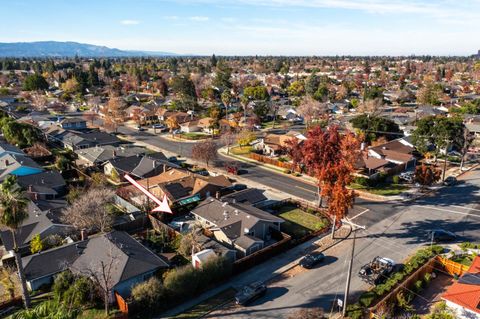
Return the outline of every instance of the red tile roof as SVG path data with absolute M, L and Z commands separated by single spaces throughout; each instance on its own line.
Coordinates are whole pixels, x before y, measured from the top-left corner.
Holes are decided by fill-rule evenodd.
M 446 300 L 456 304 L 476 313 L 480 314 L 480 284 L 466 284 L 458 281 L 448 288 L 448 290 L 443 294 L 442 298 Z M 468 274 L 472 274 L 480 277 L 480 256 L 477 256 L 474 260 L 472 264 L 467 273 Z

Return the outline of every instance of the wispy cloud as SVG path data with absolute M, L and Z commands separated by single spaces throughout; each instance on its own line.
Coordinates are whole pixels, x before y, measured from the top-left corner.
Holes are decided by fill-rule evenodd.
M 119 22 L 123 25 L 136 25 L 140 24 L 140 21 L 136 20 L 132 20 L 126 19 L 128 20 L 123 20 Z
M 179 17 L 175 15 L 170 15 L 172 16 L 164 16 L 163 19 L 170 20 L 178 20 L 179 18 Z
M 203 16 L 193 16 L 188 18 L 190 19 L 188 20 L 199 22 L 205 22 L 209 20 L 209 17 Z

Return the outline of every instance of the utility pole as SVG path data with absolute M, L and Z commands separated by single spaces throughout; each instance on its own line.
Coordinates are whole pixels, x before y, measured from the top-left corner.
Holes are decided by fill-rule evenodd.
M 446 181 L 445 180 L 446 171 L 447 163 L 448 151 L 449 145 L 451 142 L 450 140 L 446 140 L 445 154 L 444 161 L 444 165 L 442 175 L 442 182 Z
M 351 276 L 353 264 L 354 255 L 355 249 L 356 235 L 356 231 L 359 229 L 366 229 L 366 227 L 365 226 L 361 226 L 353 223 L 347 219 L 342 219 L 342 223 L 343 222 L 347 224 L 352 228 L 353 234 L 353 239 L 351 252 L 348 270 L 344 298 L 342 312 L 342 316 L 345 317 L 347 312 L 347 307 L 348 299 L 350 288 Z

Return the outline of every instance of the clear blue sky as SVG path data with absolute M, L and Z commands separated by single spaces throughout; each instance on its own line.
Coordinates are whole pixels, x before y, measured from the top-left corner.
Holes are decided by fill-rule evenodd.
M 384 55 L 426 54 L 443 55 L 470 55 L 480 49 L 480 0 L 155 0 L 2 0 L 2 13 L 0 21 L 0 42 L 13 42 L 51 40 L 90 43 L 123 49 L 167 51 L 183 54 L 266 55 Z

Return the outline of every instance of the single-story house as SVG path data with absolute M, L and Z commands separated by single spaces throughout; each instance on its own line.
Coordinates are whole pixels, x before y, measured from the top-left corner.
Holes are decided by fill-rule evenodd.
M 301 141 L 306 140 L 306 137 L 302 134 L 298 132 L 294 131 L 290 131 L 285 134 L 267 134 L 262 138 L 254 146 L 255 149 L 261 151 L 265 155 L 273 156 L 277 156 L 283 154 L 286 147 L 288 147 L 288 141 L 295 139 Z
M 157 255 L 141 244 L 125 232 L 121 231 L 113 231 L 109 233 L 91 237 L 79 242 L 73 243 L 23 258 L 23 262 L 28 286 L 32 290 L 38 289 L 43 284 L 52 283 L 56 274 L 68 269 L 75 273 L 92 278 L 102 278 L 102 264 L 107 266 L 111 280 L 112 293 L 110 297 L 113 301 L 113 293 L 116 292 L 123 296 L 129 295 L 133 286 L 146 280 L 162 269 L 166 269 L 170 266 Z M 102 284 L 102 280 L 97 284 Z
M 194 121 L 190 121 L 182 123 L 179 124 L 181 132 L 186 133 L 196 132 L 200 131 L 200 128 L 197 120 L 192 120 Z
M 413 154 L 415 149 L 407 139 L 401 139 L 403 138 L 394 140 L 372 147 L 368 147 L 368 156 L 373 157 L 379 159 L 383 159 L 389 162 L 399 165 L 403 165 L 405 170 L 411 167 L 415 167 L 416 163 L 416 158 Z
M 236 249 L 241 257 L 249 255 L 254 252 L 263 248 L 271 238 L 272 232 L 279 232 L 281 224 L 284 220 L 269 213 L 247 204 L 223 202 L 217 199 L 209 197 L 203 201 L 191 212 L 200 223 L 212 232 L 215 239 L 227 246 Z
M 120 178 L 126 174 L 128 174 L 135 178 L 141 179 L 155 176 L 166 171 L 168 167 L 177 165 L 170 163 L 162 153 L 156 153 L 158 154 L 140 155 L 136 155 L 112 159 L 106 162 L 104 166 L 104 173 L 108 176 L 116 175 Z
M 119 146 L 105 145 L 103 146 L 97 146 L 89 148 L 81 149 L 74 151 L 77 154 L 78 158 L 76 162 L 78 166 L 83 166 L 88 167 L 101 165 L 105 163 L 110 160 L 138 155 L 142 155 L 146 153 L 147 149 L 140 147 L 134 146 L 130 147 L 126 146 Z
M 78 117 L 69 117 L 63 119 L 59 121 L 59 125 L 64 129 L 71 130 L 80 130 L 87 129 L 87 124 L 85 119 Z
M 100 131 L 92 131 L 81 133 L 82 132 L 64 130 L 64 129 L 58 127 L 58 128 L 53 127 L 46 131 L 47 138 L 51 141 L 56 142 L 60 144 L 64 147 L 75 151 L 75 150 L 88 148 L 96 146 L 100 146 L 109 145 L 116 146 L 120 145 L 121 141 L 115 135 Z
M 19 176 L 23 176 L 41 173 L 41 172 L 45 170 L 34 161 L 30 158 L 24 155 L 17 155 L 8 153 L 4 153 L 0 157 L 0 181 L 3 181 L 7 176 L 12 175 Z
M 67 185 L 62 175 L 58 171 L 54 170 L 44 171 L 37 174 L 26 175 L 17 177 L 17 182 L 26 192 L 32 199 L 37 200 L 48 200 L 61 197 L 65 195 L 67 191 Z
M 59 214 L 49 211 L 43 211 L 34 203 L 30 201 L 27 208 L 28 218 L 23 221 L 16 232 L 16 240 L 21 254 L 29 253 L 29 246 L 30 242 L 35 235 L 39 234 L 41 239 L 43 239 L 51 235 L 60 235 L 61 237 L 65 237 L 74 232 L 74 228 L 72 226 L 63 224 L 60 220 Z M 0 228 L 0 237 L 5 249 L 9 253 L 1 257 L 4 260 L 13 257 L 13 251 L 14 247 L 12 234 L 10 230 L 6 228 Z

